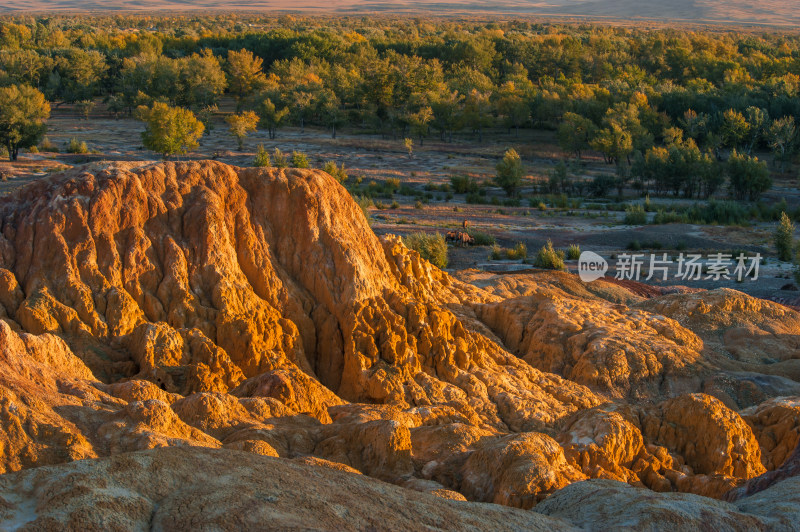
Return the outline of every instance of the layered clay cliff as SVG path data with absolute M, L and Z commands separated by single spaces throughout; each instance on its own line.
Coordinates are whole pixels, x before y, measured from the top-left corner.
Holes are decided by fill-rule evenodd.
M 349 194 L 327 174 L 318 171 L 247 169 L 205 162 L 137 165 L 123 163 L 90 166 L 36 182 L 1 200 L 0 212 L 0 474 L 0 527 L 26 530 L 97 529 L 243 529 L 272 518 L 276 527 L 343 529 L 521 528 L 549 530 L 602 526 L 658 529 L 665 512 L 688 528 L 707 522 L 731 529 L 793 529 L 800 518 L 800 454 L 800 312 L 729 290 L 673 294 L 647 298 L 611 282 L 584 283 L 564 272 L 497 276 L 471 270 L 450 275 L 427 263 L 395 237 L 377 238 Z M 380 508 L 365 510 L 365 503 L 382 500 Z

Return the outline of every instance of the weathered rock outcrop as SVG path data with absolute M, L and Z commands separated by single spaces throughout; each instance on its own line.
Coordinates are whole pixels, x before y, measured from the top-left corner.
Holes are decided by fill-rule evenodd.
M 369 527 L 386 515 L 361 513 L 335 490 L 339 480 L 366 498 L 405 492 L 420 513 L 436 501 L 446 506 L 417 523 L 409 510 L 391 528 L 422 528 L 463 522 L 466 528 L 492 527 L 498 507 L 466 505 L 461 521 L 452 521 L 444 499 L 462 499 L 538 509 L 585 479 L 618 480 L 650 491 L 637 491 L 614 484 L 579 483 L 580 490 L 609 489 L 616 501 L 645 492 L 648 507 L 706 504 L 722 518 L 737 510 L 700 498 L 660 498 L 652 492 L 679 491 L 718 497 L 726 493 L 771 493 L 776 482 L 791 477 L 796 460 L 787 460 L 800 439 L 796 397 L 774 398 L 798 384 L 795 373 L 799 314 L 731 291 L 657 296 L 610 282 L 584 283 L 566 273 L 495 276 L 472 271 L 454 277 L 430 265 L 395 237 L 377 238 L 346 191 L 328 175 L 318 171 L 242 169 L 211 162 L 135 165 L 131 163 L 87 167 L 39 181 L 0 201 L 0 474 L 92 458 L 81 463 L 0 477 L 0 520 L 39 529 L 87 526 L 117 518 L 121 529 L 136 528 L 143 518 L 170 528 L 189 513 L 225 528 L 247 526 L 250 518 L 281 515 L 289 526 L 336 527 L 351 515 L 353 527 Z M 296 497 L 311 497 L 320 513 L 317 522 L 257 487 L 251 492 L 252 516 L 230 490 L 207 480 L 231 460 L 230 480 L 251 482 L 243 455 L 297 483 Z M 556 528 L 572 526 L 510 511 L 507 526 Z M 326 486 L 312 492 L 298 483 L 310 471 Z M 144 485 L 152 481 L 181 488 L 172 495 Z M 58 480 L 73 473 L 81 479 L 74 492 Z M 794 484 L 781 481 L 780 496 L 789 501 Z M 229 523 L 216 504 L 240 515 Z M 473 509 L 487 509 L 486 519 L 473 518 Z M 135 490 L 121 493 L 122 482 L 135 482 Z M 102 500 L 90 512 L 83 500 Z M 407 489 L 378 484 L 369 476 Z
M 678 493 L 658 493 L 610 480 L 592 480 L 571 484 L 535 507 L 536 512 L 563 519 L 585 530 L 665 531 L 674 530 L 726 530 L 738 532 L 763 531 L 795 531 L 800 517 L 800 483 L 795 478 L 778 484 L 771 489 L 732 504 L 692 494 Z
M 195 530 L 389 530 L 504 530 L 569 531 L 578 530 L 563 520 L 525 511 L 486 504 L 459 502 L 390 485 L 364 476 L 323 467 L 228 450 L 168 448 L 32 470 L 0 477 L 0 523 L 12 523 L 17 531 L 156 530 L 190 531 Z

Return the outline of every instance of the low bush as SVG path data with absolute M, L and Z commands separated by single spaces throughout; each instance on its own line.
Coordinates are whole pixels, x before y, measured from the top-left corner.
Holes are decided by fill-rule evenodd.
M 581 252 L 580 246 L 576 244 L 572 244 L 567 248 L 566 257 L 569 260 L 579 260 Z
M 548 269 L 561 270 L 565 270 L 564 259 L 564 255 L 563 251 L 555 250 L 553 246 L 552 241 L 548 240 L 546 244 L 538 251 L 533 263 L 536 267 Z
M 647 215 L 643 206 L 639 205 L 632 205 L 627 208 L 624 220 L 624 224 L 629 225 L 645 225 L 647 222 Z
M 259 145 L 255 155 L 253 165 L 256 167 L 263 167 L 267 168 L 271 166 L 271 160 L 270 156 L 268 152 L 263 145 Z
M 515 245 L 515 247 L 506 251 L 506 255 L 509 260 L 525 260 L 527 257 L 527 248 L 525 244 L 520 242 Z
M 681 214 L 676 212 L 672 210 L 668 212 L 661 209 L 655 214 L 651 223 L 657 225 L 667 224 L 674 223 L 688 223 L 688 218 L 685 214 Z
M 333 177 L 340 183 L 345 183 L 349 177 L 343 162 L 341 166 L 337 166 L 335 162 L 331 161 L 327 161 L 323 169 L 324 171 Z
M 698 204 L 693 205 L 686 213 L 688 220 L 693 223 L 731 225 L 742 225 L 747 223 L 751 217 L 750 209 L 743 205 L 734 201 L 721 201 L 711 200 L 706 205 Z
M 273 163 L 276 168 L 288 168 L 288 163 L 286 155 L 278 148 L 276 147 L 273 153 Z
M 52 143 L 48 137 L 44 137 L 42 141 L 40 142 L 39 147 L 39 151 L 45 152 L 58 153 L 59 149 L 56 145 Z
M 292 167 L 297 168 L 303 168 L 301 169 L 309 168 L 309 162 L 306 154 L 302 152 L 296 151 L 292 151 Z
M 462 194 L 477 193 L 480 187 L 475 179 L 466 175 L 457 175 L 450 178 L 452 188 L 455 193 Z
M 448 248 L 444 238 L 440 233 L 429 234 L 427 233 L 418 232 L 407 235 L 402 239 L 408 248 L 416 251 L 425 259 L 440 268 L 445 268 L 448 263 Z
M 72 138 L 68 141 L 66 149 L 67 153 L 74 154 L 85 154 L 89 153 L 89 150 L 87 144 L 74 138 Z
M 474 245 L 481 246 L 492 246 L 496 244 L 496 240 L 493 236 L 488 233 L 482 231 L 474 230 L 468 230 L 467 232 L 474 241 Z

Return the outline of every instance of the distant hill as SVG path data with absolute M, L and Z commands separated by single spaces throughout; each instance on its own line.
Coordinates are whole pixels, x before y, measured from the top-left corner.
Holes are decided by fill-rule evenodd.
M 237 0 L 223 4 L 217 0 L 5 0 L 0 6 L 0 13 L 18 12 L 137 11 L 143 12 L 184 11 L 313 11 L 341 13 L 361 13 L 365 12 L 431 14 L 523 14 L 579 17 L 633 21 L 644 20 L 749 25 L 800 26 L 800 12 L 796 0 L 647 0 L 432 0 Z

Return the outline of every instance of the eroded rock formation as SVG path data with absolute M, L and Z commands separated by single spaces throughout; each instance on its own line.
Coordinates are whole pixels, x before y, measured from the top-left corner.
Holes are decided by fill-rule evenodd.
M 241 169 L 211 162 L 91 166 L 35 183 L 0 201 L 0 472 L 6 473 L 86 459 L 102 459 L 0 477 L 0 519 L 41 529 L 65 527 L 79 517 L 80 495 L 65 493 L 64 512 L 51 508 L 45 488 L 6 495 L 35 476 L 42 486 L 54 486 L 73 469 L 89 491 L 114 503 L 84 516 L 86 527 L 117 512 L 125 530 L 148 516 L 167 526 L 181 511 L 207 516 L 201 501 L 241 508 L 230 491 L 214 500 L 212 485 L 171 498 L 146 488 L 117 497 L 113 483 L 153 475 L 151 463 L 166 469 L 162 481 L 192 485 L 190 460 L 209 461 L 208 476 L 231 460 L 231 477 L 251 482 L 243 455 L 299 484 L 309 471 L 331 487 L 343 476 L 365 498 L 384 493 L 399 505 L 405 496 L 434 519 L 449 519 L 448 498 L 536 509 L 540 506 L 570 522 L 511 512 L 505 525 L 568 529 L 584 518 L 563 505 L 596 489 L 618 501 L 648 493 L 644 505 L 701 508 L 704 503 L 723 523 L 740 511 L 759 526 L 784 522 L 702 497 L 656 494 L 679 491 L 713 497 L 795 497 L 791 455 L 800 437 L 796 397 L 783 397 L 796 386 L 800 314 L 732 291 L 656 295 L 603 281 L 587 285 L 563 273 L 494 276 L 473 271 L 450 275 L 430 265 L 395 237 L 377 238 L 346 191 L 328 175 L 318 171 Z M 503 511 L 493 506 L 482 522 L 476 515 L 484 506 L 464 506 L 463 522 L 481 529 Z M 353 513 L 338 493 L 313 500 Z M 267 496 L 254 487 L 248 497 L 263 510 Z M 339 526 L 335 518 L 322 513 L 316 526 Z M 353 522 L 370 526 L 372 516 L 358 513 Z M 314 524 L 277 503 L 283 515 Z M 107 486 L 96 479 L 119 469 Z M 370 477 L 400 486 L 383 487 Z

